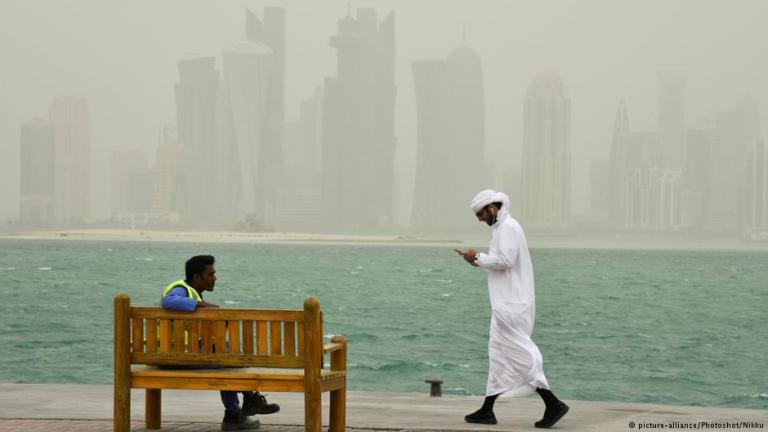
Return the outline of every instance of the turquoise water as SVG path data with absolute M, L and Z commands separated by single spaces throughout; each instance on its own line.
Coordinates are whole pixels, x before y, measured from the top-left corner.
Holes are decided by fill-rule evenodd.
M 218 283 L 214 292 L 207 295 L 209 301 L 232 307 L 299 308 L 307 295 L 318 297 L 325 312 L 327 334 L 345 334 L 349 340 L 350 387 L 355 390 L 428 392 L 427 378 L 442 377 L 446 394 L 483 394 L 487 368 L 488 304 L 484 273 L 465 265 L 449 247 L 259 244 L 211 244 L 0 240 L 0 383 L 111 383 L 112 297 L 119 291 L 129 292 L 135 304 L 157 304 L 162 286 L 183 276 L 183 261 L 199 252 L 216 255 Z M 768 301 L 768 252 L 716 252 L 535 249 L 532 253 L 536 275 L 537 317 L 534 337 L 544 356 L 545 371 L 554 391 L 563 398 L 768 409 L 768 337 L 765 330 Z

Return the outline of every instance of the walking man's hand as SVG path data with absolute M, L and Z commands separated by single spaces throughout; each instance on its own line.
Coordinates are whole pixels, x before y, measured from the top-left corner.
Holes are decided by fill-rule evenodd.
M 466 262 L 473 266 L 477 266 L 476 261 L 478 253 L 473 249 L 469 249 L 469 250 L 465 252 L 459 251 L 461 250 L 454 249 L 457 253 L 463 257 Z

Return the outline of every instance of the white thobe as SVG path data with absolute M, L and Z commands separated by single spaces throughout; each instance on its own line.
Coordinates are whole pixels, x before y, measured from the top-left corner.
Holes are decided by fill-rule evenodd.
M 549 388 L 543 369 L 543 362 L 541 352 L 531 338 L 534 325 L 535 309 L 534 281 L 532 265 L 525 236 L 521 227 L 506 211 L 501 211 L 498 220 L 492 227 L 492 237 L 488 252 L 478 254 L 476 264 L 488 272 L 488 285 L 491 308 L 490 338 L 488 347 L 489 367 L 486 395 L 523 395 L 532 393 L 537 388 Z

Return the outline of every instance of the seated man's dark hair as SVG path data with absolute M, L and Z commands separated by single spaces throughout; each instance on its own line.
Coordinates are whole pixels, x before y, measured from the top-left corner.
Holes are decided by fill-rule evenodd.
M 499 211 L 503 205 L 501 202 L 496 202 L 492 203 L 493 207 L 494 205 Z
M 185 264 L 186 281 L 191 282 L 195 274 L 201 275 L 207 265 L 214 265 L 216 259 L 211 255 L 197 255 L 199 256 L 194 256 L 188 260 Z

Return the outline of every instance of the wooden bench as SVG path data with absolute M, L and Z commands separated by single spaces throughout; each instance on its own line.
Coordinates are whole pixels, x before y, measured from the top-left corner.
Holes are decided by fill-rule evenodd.
M 305 431 L 321 432 L 321 392 L 330 391 L 330 430 L 336 432 L 345 431 L 347 345 L 344 336 L 334 336 L 329 344 L 323 345 L 322 313 L 318 301 L 311 297 L 305 301 L 303 310 L 275 310 L 220 308 L 202 308 L 192 313 L 168 311 L 158 307 L 131 307 L 129 295 L 121 293 L 114 297 L 114 432 L 130 432 L 130 388 L 145 388 L 145 425 L 147 429 L 159 429 L 161 424 L 161 389 L 229 390 L 236 391 L 299 392 L 305 394 Z M 178 366 L 183 365 L 203 365 L 219 367 L 210 369 L 165 369 L 157 366 Z M 323 369 L 324 353 L 330 353 L 330 369 Z

